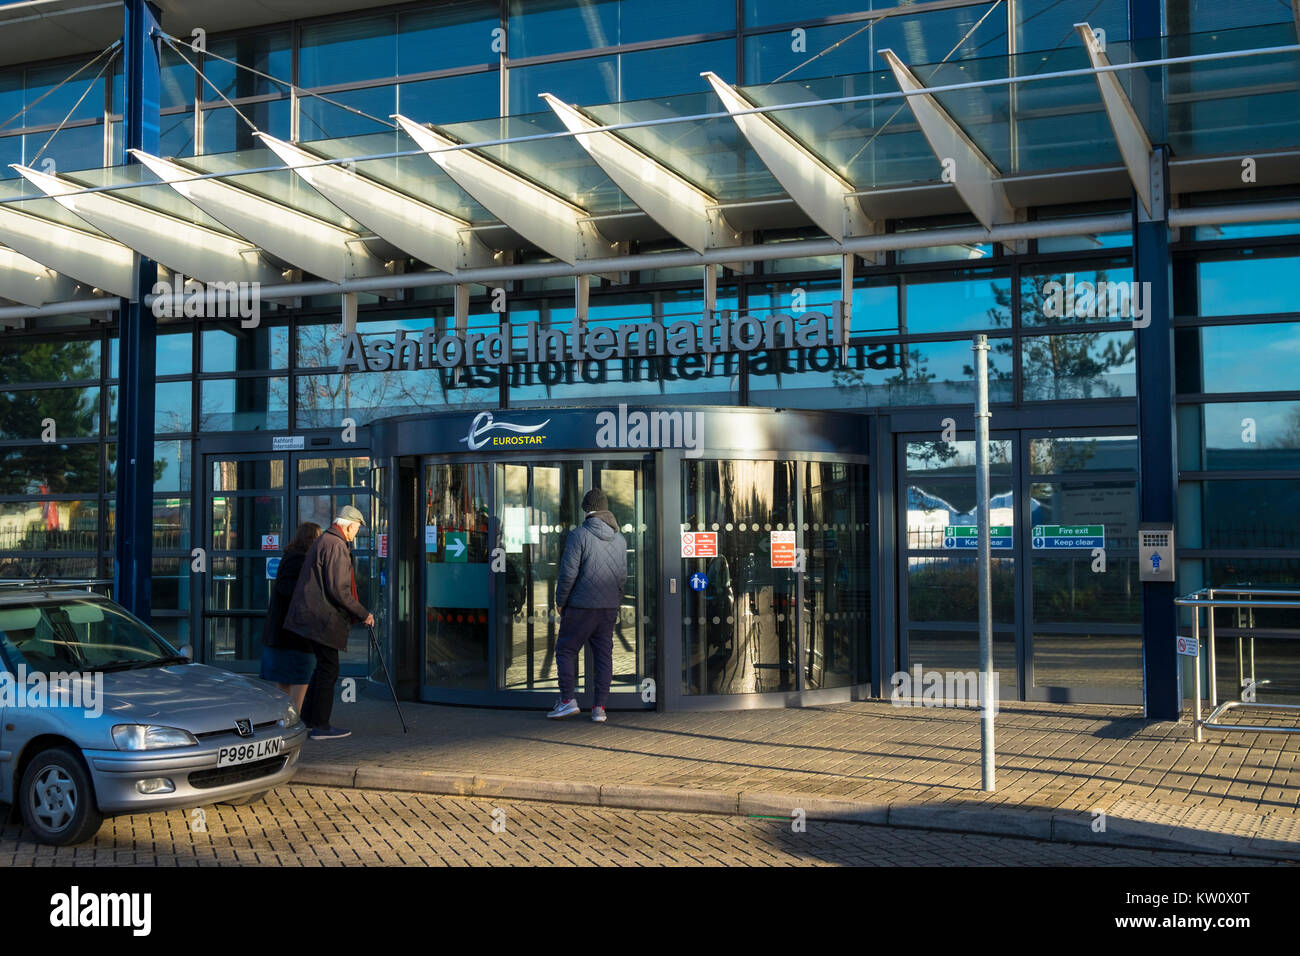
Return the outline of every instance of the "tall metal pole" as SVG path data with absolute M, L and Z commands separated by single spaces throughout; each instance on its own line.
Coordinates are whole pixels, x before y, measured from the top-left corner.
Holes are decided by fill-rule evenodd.
M 991 538 L 989 492 L 989 470 L 988 342 L 986 334 L 975 335 L 973 347 L 976 359 L 976 393 L 975 414 L 976 436 L 976 488 L 979 537 L 978 558 L 978 605 L 980 637 L 981 759 L 982 769 L 982 789 L 987 792 L 995 791 L 994 699 L 996 694 L 993 666 L 991 589 Z
M 151 618 L 153 531 L 153 487 L 156 356 L 156 319 L 145 302 L 157 279 L 157 264 L 141 256 L 135 255 L 136 286 L 134 299 L 120 299 L 119 332 L 117 471 L 114 599 L 147 623 Z M 159 152 L 160 46 L 157 8 L 145 0 L 128 0 L 124 5 L 123 57 L 124 142 L 127 149 L 139 149 L 155 154 Z

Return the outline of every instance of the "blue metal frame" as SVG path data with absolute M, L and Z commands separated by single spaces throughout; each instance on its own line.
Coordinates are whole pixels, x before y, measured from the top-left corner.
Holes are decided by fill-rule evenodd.
M 146 623 L 151 616 L 152 526 L 155 383 L 155 316 L 144 304 L 157 279 L 157 264 L 137 255 L 134 300 L 121 299 L 120 324 L 116 522 L 114 592 L 116 600 Z M 157 153 L 159 148 L 160 52 L 159 10 L 146 0 L 125 0 L 124 8 L 124 122 L 126 147 Z
M 1172 522 L 1176 521 L 1177 470 L 1173 388 L 1172 278 L 1167 215 L 1168 145 L 1155 145 L 1152 175 L 1159 178 L 1159 201 L 1153 188 L 1153 208 L 1148 216 L 1135 195 L 1133 201 L 1134 278 L 1150 290 L 1148 306 L 1149 325 L 1136 332 L 1140 449 L 1140 522 Z M 1180 668 L 1176 651 L 1177 617 L 1174 583 L 1143 583 L 1142 619 L 1145 716 L 1150 719 L 1177 720 L 1181 714 Z M 1161 69 L 1144 70 L 1145 83 L 1135 83 L 1135 108 L 1155 144 L 1164 143 L 1164 78 Z M 1131 36 L 1134 41 L 1158 39 L 1163 35 L 1163 4 L 1156 0 L 1132 0 L 1129 11 Z

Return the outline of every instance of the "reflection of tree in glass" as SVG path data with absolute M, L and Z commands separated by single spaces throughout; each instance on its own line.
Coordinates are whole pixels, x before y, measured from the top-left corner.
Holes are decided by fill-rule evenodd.
M 1085 470 L 1087 463 L 1097 455 L 1099 442 L 1095 439 L 1034 439 L 1030 443 L 1031 474 L 1067 473 Z
M 1135 344 L 1131 336 L 1119 341 L 1111 338 L 1111 332 L 1100 330 L 1059 335 L 1027 336 L 1021 341 L 1025 398 L 1031 400 L 1107 397 L 1119 396 L 1124 391 L 1117 385 L 1104 379 L 1105 374 L 1130 364 Z M 1047 299 L 1042 290 L 1050 282 L 1066 283 L 1066 274 L 1025 276 L 1020 283 L 1020 308 L 1022 316 L 1036 316 L 1036 326 L 1069 326 L 1085 321 L 1070 315 L 1048 317 L 1044 308 Z M 993 293 L 998 305 L 988 311 L 994 326 L 1008 327 L 1012 324 L 1011 289 L 993 284 Z M 1010 353 L 1014 346 L 1011 340 L 993 345 L 999 353 Z M 1097 269 L 1094 280 L 1098 284 L 1107 282 L 1107 272 Z
M 953 462 L 960 454 L 960 447 L 956 442 L 936 441 L 908 442 L 907 451 L 907 461 L 909 470 L 931 470 Z
M 898 371 L 882 380 L 888 394 L 886 404 L 929 404 L 935 401 L 931 383 L 937 379 L 937 374 L 928 369 L 929 359 L 917 348 L 910 351 Z M 862 390 L 864 399 L 869 397 L 870 384 L 866 372 L 854 368 L 837 365 L 833 372 L 834 386 L 847 394 Z
M 41 442 L 45 419 L 53 419 L 57 437 L 96 437 L 99 388 L 59 387 L 20 391 L 0 391 L 0 436 L 29 440 L 29 444 L 6 454 L 0 473 L 0 494 L 57 494 L 98 489 L 98 444 L 72 445 Z M 18 349 L 0 350 L 0 382 L 31 381 L 61 382 L 99 378 L 98 357 L 92 341 L 34 343 Z
M 1300 449 L 1300 405 L 1288 412 L 1286 428 L 1271 446 L 1284 449 Z
M 298 398 L 299 427 L 326 427 L 338 424 L 334 417 L 355 417 L 359 424 L 369 419 L 356 413 L 379 409 L 407 412 L 442 409 L 447 406 L 471 404 L 477 401 L 472 389 L 455 386 L 451 369 L 436 368 L 413 371 L 407 368 L 386 371 L 337 374 L 342 337 L 341 327 L 330 325 L 299 329 L 298 362 L 300 367 L 321 369 L 321 374 L 299 379 Z M 396 339 L 399 325 L 392 328 L 377 334 Z M 462 370 L 462 378 L 469 370 Z M 408 335 L 415 330 L 408 328 Z

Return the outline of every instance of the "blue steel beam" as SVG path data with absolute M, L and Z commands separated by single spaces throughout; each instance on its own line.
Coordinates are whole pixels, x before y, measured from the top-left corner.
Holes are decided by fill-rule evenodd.
M 1141 458 L 1140 473 L 1140 522 L 1175 522 L 1177 483 L 1173 377 L 1172 290 L 1168 216 L 1168 145 L 1156 145 L 1152 157 L 1153 202 L 1149 215 L 1135 193 L 1133 201 L 1133 246 L 1135 279 L 1149 289 L 1147 325 L 1136 330 L 1138 401 Z M 1150 719 L 1177 720 L 1181 713 L 1180 665 L 1176 650 L 1177 616 L 1174 582 L 1143 582 L 1142 587 L 1142 626 L 1145 716 Z M 1164 82 L 1161 69 L 1146 69 L 1133 78 L 1133 107 L 1154 144 L 1166 142 Z M 1130 5 L 1130 35 L 1134 41 L 1157 40 L 1162 34 L 1163 3 L 1158 0 L 1134 0 Z
M 114 598 L 146 623 L 151 617 L 152 517 L 155 384 L 155 317 L 145 302 L 157 279 L 157 264 L 137 255 L 134 299 L 122 299 L 119 314 L 119 382 Z M 144 0 L 124 0 L 124 120 L 126 149 L 138 149 L 153 153 L 159 152 L 160 54 L 159 8 Z

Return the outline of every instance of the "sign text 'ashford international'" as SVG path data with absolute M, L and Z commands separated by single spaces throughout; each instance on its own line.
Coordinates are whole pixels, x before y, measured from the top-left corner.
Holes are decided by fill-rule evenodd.
M 533 320 L 518 328 L 506 322 L 490 333 L 456 332 L 432 325 L 413 335 L 400 328 L 390 337 L 365 336 L 355 331 L 346 335 L 339 372 L 407 369 L 563 361 L 601 360 L 637 356 L 679 356 L 688 354 L 839 346 L 843 344 L 843 324 L 820 312 L 807 312 L 797 317 L 780 312 L 763 318 L 722 312 L 703 315 L 700 320 L 679 320 L 666 324 L 654 321 L 630 323 L 617 326 L 578 326 L 574 328 L 548 328 Z

